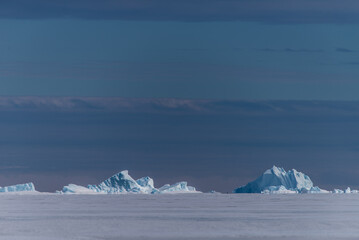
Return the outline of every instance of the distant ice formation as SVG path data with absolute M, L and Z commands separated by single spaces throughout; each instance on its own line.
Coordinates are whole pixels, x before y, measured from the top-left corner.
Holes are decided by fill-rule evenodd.
M 158 189 L 154 187 L 154 182 L 152 178 L 148 177 L 143 177 L 137 180 L 135 180 L 129 175 L 127 169 L 114 175 L 98 185 L 88 185 L 88 187 L 79 186 L 74 184 L 70 184 L 64 187 L 59 193 L 70 194 L 90 194 L 99 193 L 106 194 L 129 193 L 156 194 L 163 193 L 188 193 L 199 192 L 193 187 L 187 186 L 187 182 L 181 182 L 171 185 L 167 184 L 162 187 Z
M 272 168 L 265 171 L 260 177 L 244 186 L 238 188 L 233 191 L 233 193 L 329 193 L 329 191 L 323 190 L 318 187 L 314 187 L 312 182 L 310 178 L 306 175 L 293 169 L 286 172 L 283 168 L 279 168 L 274 165 Z
M 148 177 L 143 177 L 137 180 L 136 179 L 137 184 L 144 188 L 150 189 L 154 189 L 154 183 L 153 179 L 147 176 Z
M 359 193 L 359 191 L 357 190 L 352 190 L 350 189 L 352 188 L 348 187 L 344 190 L 339 189 L 335 189 L 331 192 L 337 194 L 342 194 L 355 193 Z
M 126 169 L 116 174 L 97 185 L 88 185 L 87 187 L 74 184 L 70 184 L 63 187 L 61 191 L 57 191 L 57 193 L 64 194 L 125 194 L 129 193 L 152 194 L 192 193 L 201 193 L 191 186 L 188 186 L 186 181 L 179 182 L 171 185 L 167 184 L 159 188 L 154 187 L 154 180 L 148 176 L 140 178 L 136 180 L 131 177 Z M 233 193 L 253 193 L 276 194 L 320 193 L 347 194 L 359 194 L 359 190 L 352 190 L 349 186 L 345 190 L 337 189 L 330 191 L 324 190 L 314 185 L 310 178 L 302 172 L 299 172 L 294 169 L 286 171 L 282 168 L 274 166 L 272 168 L 267 170 L 259 177 L 255 180 L 234 190 Z M 33 192 L 38 193 L 35 189 L 34 183 L 28 183 L 2 187 L 0 187 L 0 193 L 9 192 Z M 208 193 L 218 193 L 213 190 Z
M 187 187 L 187 182 L 186 182 L 182 181 L 184 182 L 179 182 L 172 185 L 167 184 L 158 189 L 158 192 L 156 193 L 179 193 L 192 192 L 196 192 L 196 190 L 194 187 L 188 186 Z
M 35 191 L 35 187 L 33 183 L 31 182 L 29 183 L 14 185 L 10 186 L 0 187 L 0 192 L 26 192 Z
M 91 189 L 90 189 L 86 187 L 81 186 L 74 184 L 70 184 L 68 185 L 63 187 L 63 188 L 62 192 L 60 191 L 57 192 L 60 193 L 64 193 L 71 194 L 69 193 L 76 194 L 74 193 L 81 194 L 95 194 L 96 192 Z
M 140 184 L 129 175 L 127 170 L 125 170 L 121 172 L 114 175 L 98 185 L 89 185 L 88 188 L 96 192 L 115 193 L 130 193 L 128 192 L 137 193 L 151 193 L 152 189 L 152 188 L 149 183 L 153 183 L 153 180 L 148 177 L 139 179 Z M 139 185 L 141 184 L 145 186 L 143 186 Z

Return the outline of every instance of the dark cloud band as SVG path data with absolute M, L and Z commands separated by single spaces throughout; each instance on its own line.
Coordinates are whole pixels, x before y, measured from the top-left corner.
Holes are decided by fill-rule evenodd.
M 168 115 L 177 114 L 202 114 L 209 115 L 218 114 L 225 115 L 232 114 L 246 116 L 264 116 L 275 115 L 280 116 L 284 114 L 289 115 L 293 114 L 298 115 L 308 114 L 315 115 L 353 115 L 357 116 L 359 112 L 359 101 L 305 101 L 283 100 L 221 100 L 163 98 L 131 98 L 109 97 L 43 97 L 29 96 L 17 97 L 0 97 L 0 111 L 34 111 L 39 112 L 43 111 L 50 112 L 102 112 L 125 113 L 139 113 L 162 114 Z
M 0 18 L 5 19 L 76 19 L 99 19 L 132 20 L 175 21 L 250 21 L 270 23 L 284 23 L 288 24 L 305 23 L 359 23 L 359 4 L 354 0 L 341 1 L 337 0 L 305 0 L 301 1 L 295 0 L 276 0 L 272 1 L 262 0 L 209 0 L 205 1 L 195 0 L 184 0 L 180 1 L 168 0 L 153 0 L 149 1 L 143 0 L 105 0 L 101 1 L 95 0 L 73 0 L 55 1 L 35 0 L 31 1 L 23 0 L 13 0 L 0 2 Z

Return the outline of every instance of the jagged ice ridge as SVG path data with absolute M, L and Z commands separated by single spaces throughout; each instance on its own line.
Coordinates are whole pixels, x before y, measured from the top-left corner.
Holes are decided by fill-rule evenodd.
M 303 173 L 299 172 L 294 169 L 286 171 L 282 168 L 274 166 L 272 168 L 265 171 L 260 177 L 244 186 L 238 188 L 233 191 L 233 193 L 258 193 L 277 194 L 300 193 L 333 193 L 338 194 L 359 193 L 359 191 L 350 189 L 349 187 L 344 190 L 339 189 L 335 189 L 332 191 L 325 190 L 313 185 L 313 183 L 309 177 Z M 125 170 L 112 176 L 98 185 L 88 185 L 87 187 L 71 184 L 63 187 L 62 191 L 57 191 L 57 193 L 68 194 L 106 194 L 129 193 L 158 194 L 181 193 L 200 193 L 193 187 L 187 185 L 187 182 L 179 182 L 171 185 L 167 184 L 159 188 L 155 188 L 153 179 L 149 177 L 145 177 L 135 180 L 129 175 L 127 170 Z M 20 184 L 10 186 L 0 187 L 0 193 L 13 192 L 37 192 L 34 185 L 31 181 L 30 183 Z
M 187 182 L 181 182 L 171 185 L 167 184 L 160 188 L 155 188 L 153 179 L 149 177 L 145 177 L 135 180 L 129 175 L 127 169 L 116 174 L 104 181 L 98 185 L 88 185 L 88 187 L 79 186 L 74 184 L 70 184 L 63 187 L 62 191 L 59 191 L 59 193 L 68 194 L 92 194 L 96 193 L 103 194 L 133 193 L 153 194 L 172 193 L 198 193 L 194 187 L 187 186 Z

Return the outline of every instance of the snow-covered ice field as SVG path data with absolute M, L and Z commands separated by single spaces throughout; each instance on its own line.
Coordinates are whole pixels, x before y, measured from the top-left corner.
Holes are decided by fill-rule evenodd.
M 109 240 L 122 239 L 164 239 L 168 240 L 179 239 L 287 239 L 359 239 L 359 194 L 290 194 L 286 195 L 246 194 L 186 194 L 150 195 L 138 194 L 116 195 L 68 195 L 46 194 L 0 194 L 0 239 L 12 240 L 33 239 L 39 240 L 46 239 L 105 239 Z

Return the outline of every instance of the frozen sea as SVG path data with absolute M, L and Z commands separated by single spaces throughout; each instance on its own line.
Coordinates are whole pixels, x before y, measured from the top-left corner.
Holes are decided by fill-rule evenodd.
M 12 240 L 33 239 L 39 240 L 66 239 L 76 239 L 83 240 L 92 239 L 107 240 L 128 239 L 132 240 L 143 239 L 164 239 L 168 240 L 197 239 L 214 239 L 218 240 L 235 239 L 258 239 L 262 240 L 283 239 L 359 239 L 359 194 L 340 194 L 267 195 L 255 194 L 194 194 L 148 195 L 137 194 L 123 195 L 67 195 L 45 194 L 0 194 L 0 239 Z

